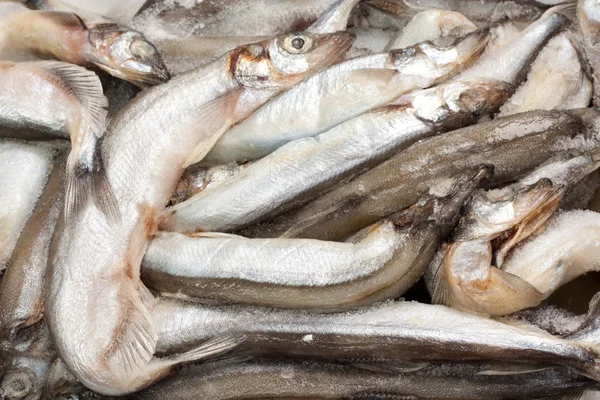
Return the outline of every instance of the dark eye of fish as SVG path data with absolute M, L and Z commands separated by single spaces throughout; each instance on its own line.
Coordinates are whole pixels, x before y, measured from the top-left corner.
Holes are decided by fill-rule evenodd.
M 304 39 L 303 39 L 299 37 L 295 37 L 291 42 L 291 44 L 295 49 L 300 50 L 301 50 L 305 43 Z

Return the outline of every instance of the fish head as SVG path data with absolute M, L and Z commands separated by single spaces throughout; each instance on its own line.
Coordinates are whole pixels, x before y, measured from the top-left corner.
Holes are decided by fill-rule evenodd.
M 298 32 L 290 34 L 279 36 L 267 41 L 239 47 L 232 54 L 232 71 L 235 78 L 243 86 L 255 89 L 286 89 L 327 67 L 334 63 L 353 43 L 355 36 L 346 32 L 338 32 L 330 34 L 317 34 L 306 32 Z
M 114 76 L 142 86 L 158 84 L 167 81 L 170 77 L 166 67 L 156 47 L 152 44 L 139 32 L 123 26 L 111 23 L 103 23 L 90 28 L 88 37 L 89 41 L 88 50 L 91 54 L 94 64 Z
M 414 76 L 416 84 L 424 88 L 430 86 L 459 72 L 472 64 L 484 50 L 490 39 L 489 29 L 481 29 L 460 37 L 444 37 L 430 41 L 424 41 L 403 49 L 397 49 L 390 51 L 388 62 L 389 67 L 396 69 L 405 75 Z
M 32 371 L 26 368 L 15 368 L 8 371 L 7 372 L 0 383 L 0 395 L 7 399 L 24 399 L 32 397 L 36 391 L 36 376 Z

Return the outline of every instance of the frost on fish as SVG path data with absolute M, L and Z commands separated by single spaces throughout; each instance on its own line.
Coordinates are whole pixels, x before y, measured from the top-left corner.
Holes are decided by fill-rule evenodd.
M 455 37 L 464 35 L 477 29 L 478 28 L 463 15 L 456 12 L 437 9 L 429 9 L 416 14 L 409 22 L 386 46 L 386 50 L 408 47 L 422 41 L 438 39 L 444 37 Z
M 25 142 L 8 140 L 1 140 L 0 145 L 0 259 L 0 271 L 4 270 L 10 258 L 21 231 L 32 212 L 45 184 L 52 166 L 55 149 L 51 145 L 31 144 Z
M 515 93 L 501 109 L 499 116 L 503 116 L 536 109 L 567 109 L 588 107 L 592 96 L 592 84 L 584 72 L 578 52 L 568 39 L 567 34 L 563 33 L 551 40 L 544 48 L 533 63 L 525 83 L 519 87 Z
M 503 315 L 536 305 L 549 295 L 531 282 L 505 268 L 506 259 L 513 257 L 514 248 L 524 241 L 542 231 L 557 208 L 564 194 L 600 165 L 594 157 L 588 155 L 574 158 L 570 160 L 554 162 L 540 168 L 517 183 L 508 187 L 477 194 L 467 203 L 460 224 L 455 230 L 449 243 L 445 244 L 428 270 L 427 283 L 434 303 L 490 315 Z

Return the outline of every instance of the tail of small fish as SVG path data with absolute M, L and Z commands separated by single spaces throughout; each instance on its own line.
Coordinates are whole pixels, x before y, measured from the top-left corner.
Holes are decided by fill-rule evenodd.
M 42 61 L 30 63 L 35 67 L 45 70 L 54 81 L 79 103 L 80 107 L 79 117 L 70 123 L 70 131 L 72 149 L 67 164 L 67 174 L 65 208 L 64 217 L 68 220 L 84 206 L 91 199 L 99 210 L 103 212 L 110 221 L 118 219 L 118 210 L 116 201 L 105 174 L 99 146 L 99 139 L 104 133 L 108 102 L 103 92 L 100 80 L 95 73 L 79 66 L 57 61 Z

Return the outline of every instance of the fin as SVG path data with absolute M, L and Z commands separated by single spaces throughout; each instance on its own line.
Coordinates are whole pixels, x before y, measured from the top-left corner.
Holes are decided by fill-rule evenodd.
M 418 12 L 426 8 L 420 7 L 408 6 L 404 0 L 364 0 L 363 3 L 393 16 L 411 17 Z
M 151 310 L 158 303 L 159 299 L 155 297 L 149 289 L 141 282 L 139 284 L 138 292 L 139 290 L 141 300 L 143 304 Z
M 44 398 L 60 398 L 75 395 L 86 390 L 85 386 L 69 371 L 67 367 L 60 358 L 57 358 L 51 366 L 48 375 L 44 391 L 47 397 Z
M 236 347 L 246 339 L 243 335 L 229 335 L 225 334 L 214 338 L 207 341 L 193 350 L 158 360 L 167 364 L 174 365 L 202 360 L 215 357 L 226 353 Z
M 432 283 L 432 287 L 428 287 L 431 297 L 432 304 L 439 304 L 449 306 L 457 302 L 453 301 L 454 295 L 447 279 L 444 263 L 450 245 L 444 244 L 437 253 L 428 268 L 430 269 L 433 276 Z
M 77 134 L 93 134 L 97 137 L 101 137 L 105 129 L 108 101 L 104 95 L 101 83 L 99 78 L 95 73 L 80 66 L 58 61 L 37 61 L 28 63 L 34 66 L 43 69 L 47 71 L 58 78 L 58 83 L 69 93 L 77 99 L 82 106 L 84 111 Z M 72 136 L 70 140 L 75 140 Z
M 576 11 L 577 12 L 577 1 L 572 1 L 566 3 L 557 5 L 548 9 L 544 13 L 540 18 L 541 19 L 546 18 L 551 15 L 557 13 L 563 14 L 566 17 L 571 21 L 577 21 Z
M 308 27 L 306 31 L 317 34 L 327 34 L 345 30 L 350 14 L 356 5 L 361 0 L 337 0 L 328 7 L 315 22 Z
M 78 165 L 77 161 L 71 163 L 71 154 L 67 163 L 64 212 L 64 217 L 66 224 L 73 219 L 87 204 L 91 190 L 91 172 L 84 166 Z
M 427 363 L 421 363 L 411 362 L 400 360 L 393 360 L 393 361 L 358 363 L 349 364 L 353 367 L 362 370 L 373 372 L 388 373 L 399 373 L 397 372 L 405 373 L 418 371 L 427 367 L 431 364 Z
M 93 164 L 93 168 L 91 186 L 91 193 L 92 199 L 95 205 L 106 217 L 109 223 L 116 223 L 120 221 L 120 212 L 116 198 L 108 181 L 101 156 L 101 148 L 98 142 L 96 149 Z
M 481 371 L 476 373 L 475 375 L 498 376 L 516 375 L 534 373 L 552 369 L 552 367 L 535 367 L 523 365 L 504 365 L 502 366 L 498 366 L 493 369 Z
M 184 169 L 191 165 L 201 161 L 214 145 L 231 126 L 234 121 L 232 117 L 238 98 L 241 93 L 240 89 L 230 91 L 224 95 L 210 101 L 205 104 L 199 112 L 197 116 L 198 120 L 202 123 L 202 127 L 204 131 L 208 132 L 204 140 L 202 140 L 190 154 L 182 166 Z
M 208 238 L 225 239 L 229 238 L 232 239 L 236 239 L 245 238 L 242 236 L 228 233 L 214 232 L 196 232 L 192 233 L 189 233 L 185 235 L 196 238 Z
M 131 287 L 132 292 L 128 299 L 123 299 L 123 301 L 130 301 L 129 308 L 123 316 L 123 322 L 115 332 L 110 347 L 108 347 L 105 360 L 108 368 L 114 376 L 125 381 L 131 378 L 138 376 L 140 372 L 144 370 L 153 358 L 158 337 L 153 325 L 152 318 L 148 310 L 142 303 L 137 292 Z
M 39 15 L 49 19 L 60 25 L 65 27 L 76 28 L 81 28 L 83 31 L 88 29 L 86 25 L 82 19 L 75 13 L 71 12 L 51 11 L 36 11 Z

